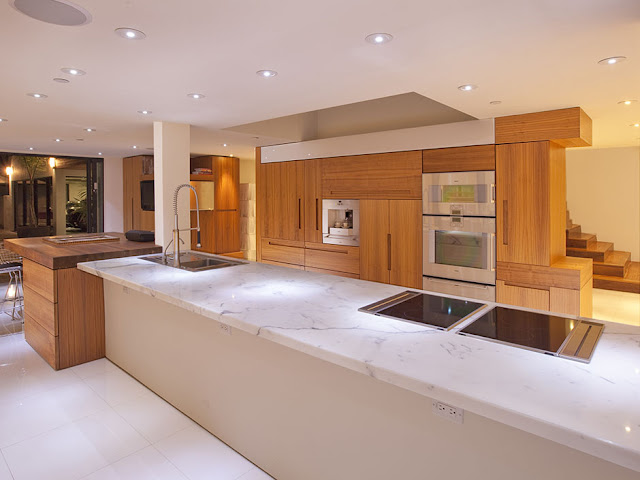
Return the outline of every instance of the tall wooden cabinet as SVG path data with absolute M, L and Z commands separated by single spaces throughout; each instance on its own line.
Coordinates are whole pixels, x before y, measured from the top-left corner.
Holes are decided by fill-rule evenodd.
M 134 230 L 155 230 L 155 219 L 154 212 L 142 210 L 141 201 L 140 182 L 143 180 L 153 180 L 153 156 L 138 156 L 123 158 L 123 231 Z
M 422 204 L 420 200 L 375 200 L 365 199 L 360 201 L 360 279 L 392 284 L 415 288 L 422 288 Z
M 304 173 L 304 207 L 305 229 L 305 242 L 322 243 L 322 159 L 313 159 L 304 161 L 305 170 Z

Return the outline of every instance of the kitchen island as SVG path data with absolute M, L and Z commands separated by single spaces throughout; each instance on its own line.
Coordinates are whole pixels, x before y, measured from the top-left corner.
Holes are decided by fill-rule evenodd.
M 464 324 L 449 332 L 358 312 L 357 308 L 401 292 L 403 288 L 254 263 L 197 273 L 176 270 L 133 257 L 80 264 L 78 268 L 104 279 L 107 357 L 277 479 L 491 478 L 496 479 L 638 479 L 640 470 L 640 328 L 609 323 L 589 365 L 455 334 Z M 452 423 L 431 413 L 433 399 L 465 410 L 463 424 Z
M 93 243 L 97 238 L 90 238 L 93 234 L 84 234 L 69 236 L 8 239 L 4 241 L 5 247 L 23 257 L 24 329 L 26 341 L 56 370 L 69 367 L 104 357 L 104 305 L 102 280 L 77 269 L 76 265 L 81 262 L 161 252 L 161 247 L 151 242 L 134 242 L 126 240 L 122 233 L 109 232 L 101 235 L 105 241 Z M 65 241 L 71 242 L 66 244 L 54 244 L 44 238 Z M 84 237 L 90 241 L 86 243 L 73 243 Z

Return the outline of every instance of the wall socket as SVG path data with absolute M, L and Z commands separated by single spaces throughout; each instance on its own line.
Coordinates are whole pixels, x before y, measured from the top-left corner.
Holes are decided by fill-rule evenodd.
M 228 335 L 230 336 L 232 332 L 232 328 L 229 325 L 219 322 L 219 328 L 220 332 L 226 335 Z
M 456 407 L 434 400 L 432 402 L 432 409 L 433 413 L 439 416 L 449 420 L 455 423 L 463 424 L 464 420 L 464 410 L 460 408 Z

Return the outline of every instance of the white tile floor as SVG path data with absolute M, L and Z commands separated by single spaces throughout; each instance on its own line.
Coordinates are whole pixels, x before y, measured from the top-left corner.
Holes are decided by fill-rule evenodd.
M 186 480 L 267 480 L 271 477 L 105 359 L 55 372 L 25 343 L 22 333 L 0 337 L 0 480 L 130 480 Z

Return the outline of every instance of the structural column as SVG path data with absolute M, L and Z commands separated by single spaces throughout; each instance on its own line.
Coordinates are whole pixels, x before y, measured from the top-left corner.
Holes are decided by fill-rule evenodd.
M 171 241 L 174 224 L 173 197 L 176 187 L 181 184 L 189 184 L 190 174 L 190 125 L 165 122 L 154 122 L 154 163 L 155 203 L 155 243 L 164 247 Z M 181 192 L 178 201 L 178 211 L 181 229 L 190 227 L 190 214 L 189 189 L 185 192 Z M 190 232 L 186 231 L 181 236 L 185 243 L 181 248 L 190 249 Z

